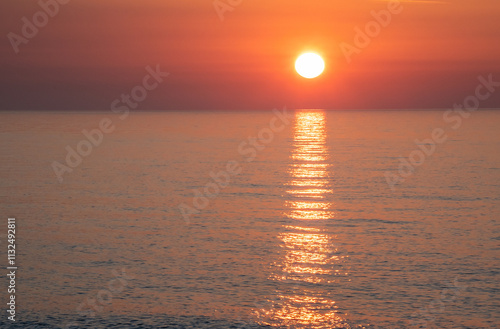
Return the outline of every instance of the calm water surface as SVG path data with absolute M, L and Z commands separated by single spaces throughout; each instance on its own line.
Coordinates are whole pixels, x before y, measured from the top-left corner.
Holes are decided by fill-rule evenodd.
M 206 112 L 136 113 L 123 120 L 108 113 L 1 113 L 0 150 L 2 179 L 0 183 L 2 217 L 17 217 L 17 324 L 8 323 L 4 308 L 0 323 L 4 328 L 77 328 L 268 328 L 497 328 L 500 324 L 499 263 L 500 229 L 500 112 L 486 111 L 473 113 L 456 131 L 442 119 L 443 112 L 405 111 L 401 112 L 333 111 L 294 111 L 285 125 L 271 112 Z M 85 137 L 81 131 L 96 129 L 103 118 L 109 118 L 116 128 L 59 182 L 51 166 L 54 160 L 64 164 L 68 145 L 74 149 Z M 386 172 L 398 174 L 399 162 L 421 146 L 432 147 L 426 142 L 435 128 L 442 128 L 448 137 L 392 190 L 386 181 Z M 198 209 L 187 224 L 179 209 L 180 203 Z M 228 162 L 237 165 L 238 173 L 224 176 Z M 7 279 L 3 279 L 2 300 L 7 303 Z M 0 244 L 5 249 L 6 229 L 0 230 Z M 214 185 L 214 176 L 219 174 L 220 186 Z M 211 198 L 193 198 L 209 192 Z

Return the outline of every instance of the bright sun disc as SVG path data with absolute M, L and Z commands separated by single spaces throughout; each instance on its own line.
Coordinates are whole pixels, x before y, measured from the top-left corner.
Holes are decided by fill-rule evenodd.
M 304 53 L 298 57 L 295 63 L 295 68 L 298 74 L 305 78 L 311 79 L 316 77 L 320 75 L 324 70 L 325 64 L 322 58 L 318 55 L 314 53 Z

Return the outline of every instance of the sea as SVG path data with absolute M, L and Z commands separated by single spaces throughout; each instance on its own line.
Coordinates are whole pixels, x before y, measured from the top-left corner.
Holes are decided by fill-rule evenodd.
M 480 110 L 465 115 L 448 110 L 421 111 L 391 110 L 292 110 L 280 107 L 263 111 L 188 111 L 115 113 L 97 112 L 0 112 L 0 275 L 0 328 L 9 328 L 475 328 L 500 328 L 500 111 Z M 8 226 L 8 218 L 15 218 L 14 228 Z

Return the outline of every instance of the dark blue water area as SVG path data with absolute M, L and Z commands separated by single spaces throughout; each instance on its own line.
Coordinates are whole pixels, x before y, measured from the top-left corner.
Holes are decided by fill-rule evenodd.
M 68 322 L 66 318 L 48 317 L 44 320 L 37 319 L 29 320 L 17 320 L 16 322 L 0 320 L 0 328 L 12 329 L 17 328 L 29 329 L 34 328 L 62 328 L 66 329 L 89 328 L 163 328 L 185 329 L 192 328 L 210 329 L 221 328 L 242 329 L 265 328 L 286 328 L 284 327 L 274 327 L 241 321 L 235 320 L 215 319 L 207 317 L 183 316 L 176 317 L 164 316 L 128 317 L 120 316 L 106 317 L 84 318 L 78 319 Z

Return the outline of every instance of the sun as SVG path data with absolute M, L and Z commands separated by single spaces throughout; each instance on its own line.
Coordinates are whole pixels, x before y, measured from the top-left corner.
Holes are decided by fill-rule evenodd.
M 305 78 L 310 79 L 318 77 L 324 71 L 325 65 L 324 61 L 318 54 L 314 53 L 304 53 L 298 57 L 295 63 L 295 68 L 298 74 Z

